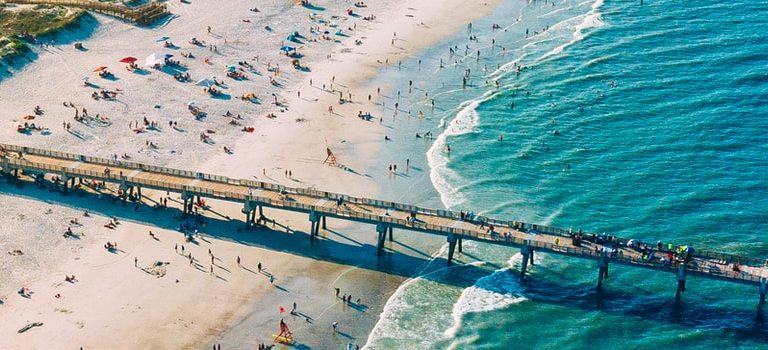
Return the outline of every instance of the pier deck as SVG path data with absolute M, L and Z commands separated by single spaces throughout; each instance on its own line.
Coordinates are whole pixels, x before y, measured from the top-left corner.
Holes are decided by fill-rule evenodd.
M 195 198 L 207 198 L 242 203 L 246 225 L 256 224 L 256 211 L 262 219 L 264 207 L 308 213 L 311 228 L 309 237 L 313 242 L 322 225 L 325 229 L 325 217 L 334 218 L 376 225 L 378 252 L 381 253 L 387 234 L 392 240 L 393 228 L 445 236 L 449 244 L 448 264 L 450 264 L 456 247 L 461 252 L 462 240 L 473 240 L 485 243 L 519 248 L 523 254 L 522 278 L 529 260 L 533 263 L 533 252 L 538 251 L 598 261 L 599 275 L 598 289 L 608 273 L 608 264 L 620 264 L 677 274 L 678 293 L 685 290 L 685 275 L 691 275 L 760 287 L 761 305 L 766 291 L 765 260 L 695 249 L 689 254 L 682 252 L 678 246 L 669 247 L 665 241 L 660 249 L 654 244 L 649 244 L 644 252 L 628 240 L 519 222 L 482 217 L 466 218 L 460 213 L 447 210 L 423 208 L 412 205 L 303 188 L 294 188 L 271 183 L 161 167 L 127 161 L 114 160 L 6 144 L 0 144 L 0 165 L 3 173 L 29 176 L 43 182 L 46 176 L 58 176 L 63 191 L 75 186 L 75 179 L 112 183 L 120 186 L 120 198 L 125 201 L 133 190 L 142 188 L 181 193 L 184 213 L 191 212 Z M 739 271 L 735 271 L 734 264 L 739 264 Z M 575 240 L 574 235 L 584 237 Z

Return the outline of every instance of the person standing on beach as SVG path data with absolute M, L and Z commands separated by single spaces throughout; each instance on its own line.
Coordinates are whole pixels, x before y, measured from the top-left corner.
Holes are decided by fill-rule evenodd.
M 136 256 L 134 260 L 135 264 L 135 267 L 137 267 L 138 259 Z
M 337 332 L 338 322 L 334 321 L 333 323 L 332 321 L 332 328 L 333 334 L 336 334 Z

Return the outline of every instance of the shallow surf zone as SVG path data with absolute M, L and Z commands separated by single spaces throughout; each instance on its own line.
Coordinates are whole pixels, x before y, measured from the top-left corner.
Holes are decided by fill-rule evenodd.
M 445 330 L 444 335 L 448 338 L 454 338 L 459 330 L 461 329 L 462 319 L 466 314 L 491 311 L 505 308 L 511 305 L 523 302 L 528 300 L 523 294 L 518 274 L 514 273 L 513 268 L 518 268 L 522 260 L 522 255 L 518 253 L 512 256 L 507 263 L 508 267 L 496 270 L 491 274 L 477 280 L 474 285 L 463 290 L 461 295 L 453 307 L 452 313 L 453 323 L 450 328 Z
M 484 177 L 467 176 L 464 168 L 453 165 L 483 162 L 482 157 L 467 159 L 466 154 L 471 152 L 461 140 L 481 137 L 486 131 L 481 127 L 486 109 L 507 104 L 518 90 L 525 91 L 528 82 L 513 80 L 517 65 L 531 67 L 541 62 L 541 57 L 572 40 L 575 33 L 583 31 L 593 2 L 564 1 L 553 7 L 540 4 L 528 4 L 522 8 L 510 1 L 506 9 L 474 25 L 476 35 L 480 38 L 479 46 L 462 49 L 459 38 L 441 46 L 454 47 L 454 55 L 446 56 L 447 48 L 429 50 L 433 57 L 420 57 L 426 67 L 428 62 L 444 62 L 449 64 L 443 69 L 437 69 L 419 88 L 425 90 L 438 101 L 443 110 L 427 121 L 433 123 L 430 130 L 435 137 L 425 153 L 430 179 L 444 206 L 456 210 L 467 209 L 472 205 L 465 196 L 466 184 L 481 181 Z M 424 270 L 402 285 L 388 301 L 366 345 L 365 349 L 428 349 L 463 348 L 473 341 L 472 332 L 464 330 L 465 319 L 506 309 L 526 301 L 517 272 L 521 256 L 512 249 L 464 242 L 464 253 L 480 260 L 466 265 L 446 268 L 442 265 L 434 266 L 436 261 L 444 263 L 444 259 L 432 260 Z M 472 69 L 467 88 L 459 85 L 462 69 Z M 474 206 L 480 212 L 490 211 L 497 212 L 492 203 L 483 207 Z M 415 98 L 410 105 L 416 110 L 425 102 Z M 505 203 L 516 206 L 524 205 L 511 196 Z M 394 90 L 409 91 L 408 87 L 393 82 Z M 482 50 L 482 58 L 476 60 L 471 54 L 477 49 Z M 500 24 L 503 30 L 491 30 L 492 24 Z M 432 258 L 445 256 L 445 247 Z M 548 215 L 548 221 L 559 215 L 557 211 Z M 407 81 L 412 78 L 402 76 L 395 80 Z M 498 88 L 493 85 L 495 81 L 501 82 Z M 510 17 L 516 10 L 519 14 Z M 402 99 L 401 105 L 408 106 Z
M 440 120 L 441 125 L 447 124 L 443 131 L 436 139 L 427 153 L 427 158 L 430 169 L 430 177 L 434 186 L 440 195 L 442 203 L 448 208 L 452 208 L 464 203 L 463 194 L 449 184 L 464 182 L 460 175 L 447 167 L 450 160 L 450 145 L 448 142 L 449 137 L 475 132 L 479 123 L 479 115 L 476 109 L 482 102 L 492 98 L 497 93 L 492 91 L 487 91 L 481 98 L 462 103 L 459 107 L 460 109 L 454 118 L 447 122 L 445 118 Z

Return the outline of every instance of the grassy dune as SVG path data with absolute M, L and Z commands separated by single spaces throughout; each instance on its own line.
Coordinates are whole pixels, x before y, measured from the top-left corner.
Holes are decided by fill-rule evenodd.
M 51 6 L 37 5 L 39 6 L 0 7 L 0 57 L 8 57 L 20 54 L 28 50 L 26 43 L 22 38 L 23 33 L 29 36 L 38 36 L 50 34 L 75 22 L 85 13 L 83 10 L 66 8 L 58 6 Z

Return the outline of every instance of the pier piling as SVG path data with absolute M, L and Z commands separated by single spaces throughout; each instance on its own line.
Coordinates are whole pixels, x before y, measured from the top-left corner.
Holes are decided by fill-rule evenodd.
M 685 265 L 681 263 L 678 267 L 677 280 L 677 288 L 676 292 L 675 297 L 676 302 L 680 302 L 681 297 L 681 293 L 685 291 L 686 287 L 686 278 Z
M 449 244 L 448 256 L 447 263 L 448 266 L 451 266 L 456 246 L 457 239 L 453 234 L 449 234 L 447 240 Z
M 599 271 L 597 289 L 599 293 L 602 289 L 602 287 L 603 279 L 608 277 L 608 260 L 607 256 L 604 255 L 599 258 L 598 263 L 598 269 Z
M 523 245 L 521 248 L 522 261 L 520 275 L 520 280 L 524 280 L 527 267 L 530 256 L 530 247 L 527 245 Z
M 380 221 L 377 225 L 376 230 L 378 235 L 377 240 L 377 256 L 381 256 L 383 252 L 384 244 L 386 237 L 386 233 L 388 230 L 387 226 L 385 225 L 381 222 Z
M 311 225 L 310 230 L 310 243 L 314 243 L 317 234 L 319 230 L 321 218 L 314 210 L 310 212 L 309 216 L 309 220 Z

